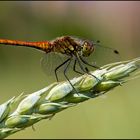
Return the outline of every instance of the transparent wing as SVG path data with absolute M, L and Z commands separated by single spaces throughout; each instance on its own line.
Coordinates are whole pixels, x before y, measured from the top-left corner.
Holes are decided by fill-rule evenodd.
M 44 73 L 45 73 L 46 77 L 51 77 L 52 80 L 56 81 L 55 73 L 55 69 L 65 61 L 68 59 L 68 56 L 62 54 L 56 53 L 47 53 L 49 54 L 44 54 L 40 61 L 41 66 Z M 60 67 L 57 72 L 58 77 L 59 81 L 64 80 L 64 73 L 65 65 L 61 67 Z

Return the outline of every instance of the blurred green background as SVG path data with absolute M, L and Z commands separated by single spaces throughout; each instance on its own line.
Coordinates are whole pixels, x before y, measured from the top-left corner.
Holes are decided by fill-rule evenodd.
M 28 41 L 38 41 L 51 40 L 57 37 L 65 35 L 71 35 L 95 40 L 99 40 L 105 45 L 119 50 L 121 54 L 121 60 L 126 60 L 135 58 L 140 56 L 140 25 L 140 2 L 114 1 L 92 1 L 88 2 L 88 1 L 83 2 L 65 1 L 60 2 L 50 1 L 43 2 L 27 1 L 16 2 L 0 1 L 0 38 L 14 39 Z M 105 98 L 100 97 L 83 103 L 77 106 L 58 113 L 51 121 L 42 121 L 36 124 L 35 125 L 36 131 L 34 132 L 31 127 L 8 137 L 12 139 L 29 138 L 98 138 L 140 138 L 140 112 L 139 108 L 140 104 L 139 100 L 140 98 L 140 86 L 139 88 L 140 79 L 137 79 L 125 84 L 121 87 L 116 88 L 108 93 Z M 31 48 L 15 47 L 0 45 L 0 96 L 1 94 L 0 102 L 3 103 L 15 95 L 19 95 L 22 91 L 28 94 L 38 90 L 54 82 L 55 80 L 52 76 L 44 73 L 40 65 L 40 59 L 45 55 L 41 52 Z M 96 53 L 94 60 L 98 62 L 97 64 L 101 66 L 105 62 L 115 61 L 116 59 L 112 59 L 112 55 L 103 54 L 107 51 L 101 51 L 100 53 Z M 71 79 L 73 76 L 73 72 L 69 72 Z M 53 60 L 55 64 L 55 59 Z

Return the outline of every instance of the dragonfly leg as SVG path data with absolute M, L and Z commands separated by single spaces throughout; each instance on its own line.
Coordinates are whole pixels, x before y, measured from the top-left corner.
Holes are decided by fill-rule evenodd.
M 78 63 L 81 69 L 84 73 L 88 73 L 88 69 L 87 68 L 83 68 L 83 67 L 78 57 L 76 57 L 76 61 L 78 61 Z
M 98 80 L 99 81 L 101 80 L 99 79 L 95 76 L 93 74 L 89 73 L 89 71 L 87 67 L 85 67 L 85 70 L 83 67 L 80 61 L 81 60 L 83 62 L 80 58 L 79 60 L 79 57 L 75 57 L 78 59 L 76 59 L 78 62 L 81 69 L 82 70 L 86 73 L 92 76 Z
M 83 74 L 83 73 L 76 70 L 76 63 L 77 65 L 76 61 L 77 62 L 75 58 L 74 62 L 73 69 L 76 73 Z
M 87 72 L 88 74 L 89 72 L 89 70 L 86 66 L 85 69 Z
M 78 95 L 79 95 L 77 91 L 70 81 L 66 74 L 68 68 L 70 64 L 72 59 L 70 57 L 69 61 L 64 70 L 64 75 L 67 80 L 75 91 Z
M 89 66 L 93 67 L 97 69 L 99 69 L 101 68 L 95 65 L 91 64 L 90 64 L 80 56 L 79 55 L 80 60 L 85 64 Z
M 77 61 L 78 61 L 80 67 L 84 72 L 88 73 L 89 71 L 87 67 L 82 68 L 84 67 L 82 66 L 79 59 L 78 58 L 77 56 L 75 59 L 74 68 L 75 66 Z M 80 74 L 85 74 L 83 73 L 82 73 Z M 77 59 L 78 59 L 79 60 L 77 60 Z M 84 71 L 84 69 L 85 69 L 85 70 Z
M 58 81 L 57 70 L 69 61 L 70 61 L 70 58 L 69 58 L 57 67 L 55 69 L 55 76 L 58 83 Z

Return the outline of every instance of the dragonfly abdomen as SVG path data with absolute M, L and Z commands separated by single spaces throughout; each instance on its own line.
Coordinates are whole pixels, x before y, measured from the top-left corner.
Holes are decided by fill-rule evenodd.
M 44 41 L 40 42 L 30 42 L 15 40 L 1 39 L 0 40 L 0 44 L 8 45 L 21 46 L 29 47 L 38 49 L 46 52 L 47 53 L 52 51 L 52 48 L 50 42 L 46 41 L 42 42 Z

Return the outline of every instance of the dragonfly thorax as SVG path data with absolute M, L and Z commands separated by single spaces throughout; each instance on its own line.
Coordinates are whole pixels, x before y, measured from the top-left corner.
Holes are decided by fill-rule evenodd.
M 76 55 L 77 54 L 82 56 L 87 57 L 94 51 L 94 47 L 92 42 L 88 40 L 79 40 L 79 39 L 68 36 L 64 36 L 64 37 L 57 38 L 57 39 L 51 42 L 51 43 L 53 46 L 53 52 L 56 52 L 72 56 L 72 55 Z

